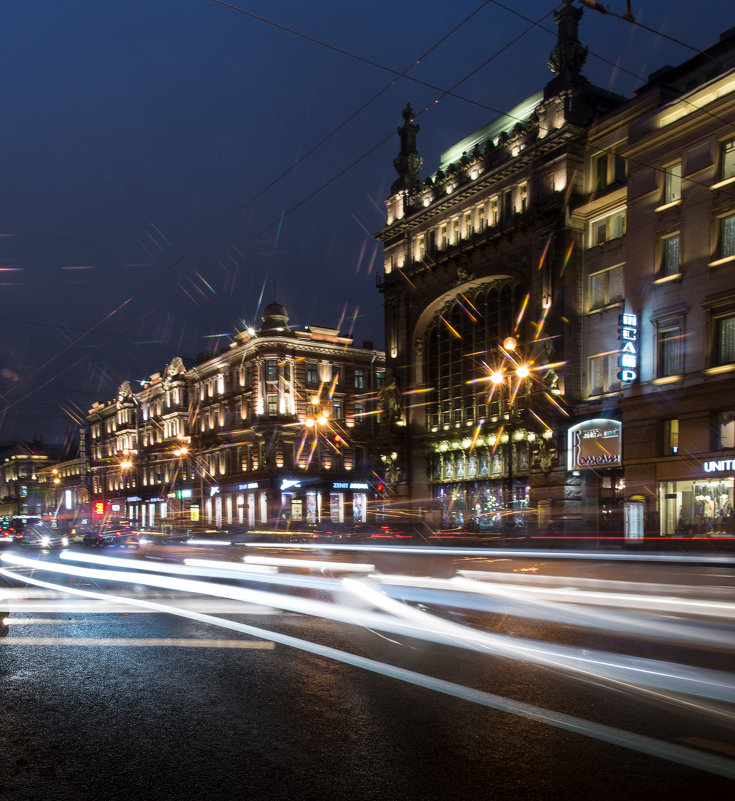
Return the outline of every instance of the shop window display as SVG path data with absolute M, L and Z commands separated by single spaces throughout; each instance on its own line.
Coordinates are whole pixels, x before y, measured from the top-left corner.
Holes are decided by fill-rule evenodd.
M 735 514 L 733 510 L 733 477 L 724 477 L 717 479 L 701 479 L 690 481 L 661 482 L 660 491 L 661 517 L 661 535 L 696 536 L 704 536 L 714 534 L 735 534 Z

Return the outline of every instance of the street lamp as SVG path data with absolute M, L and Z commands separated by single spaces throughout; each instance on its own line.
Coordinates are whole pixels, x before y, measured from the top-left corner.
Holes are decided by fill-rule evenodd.
M 517 340 L 513 337 L 507 337 L 503 342 L 500 349 L 502 357 L 510 362 L 512 366 L 508 369 L 503 365 L 492 372 L 489 378 L 493 387 L 490 394 L 491 399 L 497 389 L 499 396 L 499 418 L 506 433 L 498 438 L 501 443 L 507 442 L 507 456 L 506 486 L 504 494 L 504 506 L 508 512 L 502 517 L 503 529 L 508 530 L 514 529 L 515 523 L 515 503 L 513 467 L 515 422 L 513 418 L 513 410 L 515 399 L 525 380 L 529 378 L 531 370 L 528 364 L 519 361 L 517 354 Z M 508 393 L 505 409 L 503 405 L 503 395 L 504 391 Z

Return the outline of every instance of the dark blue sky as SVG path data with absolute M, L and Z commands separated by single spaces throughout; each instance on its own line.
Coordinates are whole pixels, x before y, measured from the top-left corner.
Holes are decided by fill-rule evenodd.
M 382 255 L 371 234 L 384 224 L 384 200 L 395 177 L 391 162 L 399 146 L 395 137 L 261 236 L 256 235 L 397 128 L 406 101 L 419 111 L 436 99 L 437 91 L 402 79 L 264 195 L 242 209 L 262 189 L 393 79 L 389 73 L 207 0 L 28 0 L 3 5 L 0 33 L 0 69 L 4 78 L 0 140 L 3 163 L 0 197 L 0 391 L 6 400 L 0 420 L 0 440 L 39 434 L 57 442 L 76 427 L 64 409 L 83 415 L 95 399 L 109 399 L 123 380 L 148 377 L 177 355 L 193 358 L 247 323 L 255 323 L 262 286 L 271 301 L 274 284 L 294 323 L 353 328 L 355 339 L 383 344 L 382 297 L 375 288 Z M 332 0 L 243 0 L 242 8 L 393 69 L 403 70 L 479 6 L 482 0 L 339 3 Z M 538 28 L 522 36 L 530 24 L 491 1 L 409 74 L 448 88 L 518 36 L 517 42 L 455 91 L 493 109 L 505 111 L 549 81 L 546 60 L 554 35 Z M 586 9 L 579 34 L 591 50 L 584 73 L 600 85 L 627 95 L 641 82 L 594 57 L 598 54 L 643 78 L 661 66 L 689 59 L 692 51 L 622 21 Z M 638 20 L 700 49 L 711 45 L 735 20 L 727 1 L 632 0 Z M 488 108 L 447 97 L 420 117 L 419 145 L 428 174 L 444 149 L 497 116 Z M 549 1 L 505 2 L 535 21 L 555 7 Z M 612 11 L 625 13 L 625 0 L 610 0 Z M 554 28 L 550 14 L 542 24 Z

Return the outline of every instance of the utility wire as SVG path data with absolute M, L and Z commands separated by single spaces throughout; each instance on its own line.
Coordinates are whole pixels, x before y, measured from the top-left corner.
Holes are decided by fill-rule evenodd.
M 356 165 L 388 141 L 394 136 L 394 130 L 324 182 L 312 192 L 273 220 L 251 237 L 252 242 L 270 229 L 299 208 Z M 454 84 L 450 89 L 440 90 L 441 94 L 415 115 L 414 119 L 432 108 L 448 95 L 452 94 L 454 89 L 463 83 L 521 39 L 554 11 L 557 6 L 551 9 L 537 21 L 533 23 L 509 42 L 495 52 L 481 64 Z M 496 113 L 503 114 L 495 109 L 489 109 Z M 221 0 L 212 0 L 217 3 Z

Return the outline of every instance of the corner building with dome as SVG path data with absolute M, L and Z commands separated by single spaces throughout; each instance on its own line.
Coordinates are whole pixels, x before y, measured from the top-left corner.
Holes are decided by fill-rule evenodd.
M 262 528 L 349 528 L 368 519 L 368 511 L 376 499 L 376 437 L 380 416 L 380 394 L 384 376 L 384 354 L 367 341 L 360 348 L 334 328 L 290 325 L 287 309 L 275 301 L 264 309 L 261 329 L 240 331 L 229 347 L 192 365 L 177 356 L 161 371 L 142 381 L 122 383 L 115 399 L 94 404 L 88 414 L 92 505 L 111 522 L 125 520 L 140 528 L 184 530 L 200 527 L 240 531 Z

